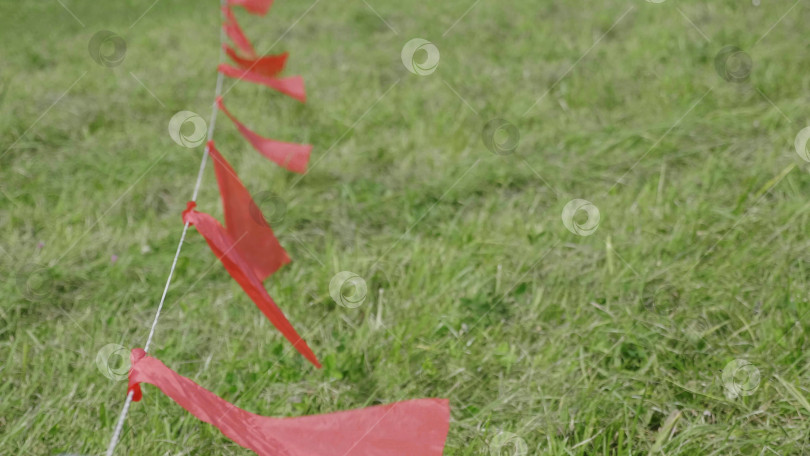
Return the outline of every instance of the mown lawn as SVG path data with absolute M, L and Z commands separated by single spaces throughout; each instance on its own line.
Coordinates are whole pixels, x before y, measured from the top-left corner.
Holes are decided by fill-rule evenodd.
M 799 1 L 575 1 L 497 2 L 492 0 L 303 2 L 278 0 L 265 18 L 237 14 L 259 51 L 290 52 L 288 73 L 304 75 L 309 99 L 305 105 L 250 83 L 225 82 L 227 107 L 256 131 L 279 139 L 314 144 L 310 171 L 303 177 L 280 169 L 251 150 L 223 115 L 216 124 L 216 143 L 256 197 L 294 261 L 267 281 L 268 290 L 326 365 L 317 371 L 296 354 L 233 282 L 194 229 L 189 232 L 151 351 L 167 365 L 246 410 L 265 415 L 290 416 L 329 412 L 416 397 L 449 397 L 453 411 L 446 455 L 806 454 L 810 452 L 808 386 L 810 168 L 793 147 L 797 134 L 809 124 L 808 3 Z M 181 109 L 209 116 L 219 49 L 218 1 L 4 2 L 0 19 L 0 454 L 103 453 L 126 393 L 126 381 L 107 378 L 96 364 L 97 354 L 108 344 L 143 347 L 182 229 L 180 214 L 191 194 L 203 148 L 181 148 L 168 136 L 167 121 Z M 145 401 L 133 405 L 117 455 L 251 454 L 184 411 L 153 387 L 144 386 Z M 439 65 L 430 75 L 411 74 L 402 63 L 402 48 L 414 37 L 431 41 L 440 53 Z M 341 270 L 359 274 L 368 294 L 357 309 L 337 305 L 329 293 L 330 280 Z M 112 67 L 97 64 L 87 51 L 92 36 L 109 29 L 127 43 L 123 61 Z M 209 165 L 197 207 L 222 218 L 215 179 Z M 564 207 L 577 198 L 592 203 L 590 224 L 583 209 L 564 224 Z M 508 124 L 493 136 L 503 149 L 491 151 L 493 118 Z

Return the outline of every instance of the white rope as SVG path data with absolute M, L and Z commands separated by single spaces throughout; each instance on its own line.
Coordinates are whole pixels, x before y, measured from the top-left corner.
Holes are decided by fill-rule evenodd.
M 182 233 L 160 301 L 144 348 L 144 352 L 148 352 L 170 286 L 189 226 L 188 221 L 184 225 Z M 129 391 L 106 452 L 106 456 L 112 456 L 119 441 L 125 420 L 133 398 L 133 391 Z M 209 148 L 206 142 L 192 197 L 192 201 L 196 202 L 209 153 Z M 216 100 L 212 108 L 206 140 L 211 141 L 213 137 L 218 110 Z M 223 73 L 218 73 L 215 92 L 215 100 L 221 95 L 224 78 Z M 225 41 L 225 30 L 221 28 L 220 39 L 220 64 L 224 58 L 222 47 Z M 221 7 L 225 6 L 225 0 L 220 0 Z

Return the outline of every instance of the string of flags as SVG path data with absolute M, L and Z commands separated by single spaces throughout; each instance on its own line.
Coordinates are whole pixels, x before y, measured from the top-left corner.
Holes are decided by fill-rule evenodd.
M 216 427 L 234 442 L 263 456 L 313 456 L 317 455 L 370 456 L 438 456 L 442 454 L 449 428 L 450 408 L 446 399 L 416 399 L 358 409 L 311 416 L 280 418 L 260 416 L 234 406 L 191 380 L 178 374 L 139 347 L 131 351 L 131 368 L 129 374 L 128 399 L 137 402 L 142 399 L 141 383 L 152 384 L 197 418 Z M 263 281 L 291 260 L 260 211 L 233 168 L 216 148 L 213 141 L 209 141 L 205 150 L 212 159 L 224 211 L 224 226 L 211 215 L 197 210 L 195 201 L 190 201 L 182 214 L 183 223 L 194 226 L 231 276 L 265 316 L 296 350 L 317 368 L 322 367 L 313 351 L 292 325 L 265 289 Z M 234 46 L 223 43 L 223 50 L 235 66 L 223 63 L 218 66 L 218 72 L 225 76 L 267 86 L 302 102 L 306 100 L 303 78 L 299 76 L 280 78 L 289 54 L 258 56 L 253 46 L 240 27 L 232 8 L 241 7 L 251 14 L 264 16 L 274 0 L 225 0 L 223 8 L 223 31 Z M 256 151 L 281 167 L 296 173 L 306 173 L 312 146 L 278 141 L 258 135 L 247 127 L 226 109 L 222 97 L 217 96 L 216 107 L 228 116 L 240 133 Z

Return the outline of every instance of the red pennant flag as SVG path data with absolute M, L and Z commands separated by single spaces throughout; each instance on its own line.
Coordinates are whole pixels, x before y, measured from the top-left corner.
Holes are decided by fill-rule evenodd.
M 223 24 L 223 27 L 227 35 L 240 51 L 244 53 L 248 57 L 252 59 L 256 59 L 257 55 L 252 45 L 243 32 L 230 8 L 226 6 L 221 9 L 225 15 L 225 20 Z
M 231 66 L 227 64 L 219 64 L 218 71 L 228 77 L 239 79 L 258 84 L 264 85 L 287 95 L 302 102 L 306 102 L 306 96 L 303 79 L 299 76 L 283 78 L 271 78 L 250 70 L 245 70 Z
M 233 48 L 227 45 L 223 45 L 225 52 L 238 67 L 244 70 L 250 70 L 267 77 L 273 78 L 279 74 L 285 66 L 288 55 L 286 52 L 278 55 L 269 55 L 253 59 L 241 58 Z
M 449 402 L 443 399 L 420 399 L 327 414 L 288 418 L 274 418 L 253 414 L 237 407 L 203 388 L 190 379 L 177 374 L 157 359 L 147 355 L 140 347 L 131 351 L 131 369 L 129 375 L 129 389 L 134 391 L 133 400 L 138 401 L 142 396 L 139 383 L 148 383 L 158 387 L 161 391 L 200 420 L 215 426 L 228 438 L 262 456 L 316 456 L 320 455 L 355 456 L 441 456 L 449 429 Z
M 306 342 L 296 331 L 269 295 L 260 280 L 253 271 L 253 267 L 239 254 L 234 245 L 243 239 L 234 240 L 220 224 L 210 215 L 196 211 L 194 202 L 189 202 L 186 209 L 183 213 L 183 221 L 195 226 L 197 230 L 206 240 L 213 253 L 218 257 L 234 280 L 238 283 L 255 304 L 270 321 L 298 351 L 317 367 L 322 366 Z
M 247 11 L 253 14 L 263 16 L 266 14 L 273 2 L 273 0 L 228 0 L 228 5 L 240 6 L 244 7 Z
M 263 217 L 259 209 L 233 169 L 215 147 L 213 141 L 209 141 L 208 145 L 209 153 L 212 158 L 223 205 L 226 231 L 232 239 L 240 239 L 234 248 L 246 262 L 250 264 L 256 276 L 263 281 L 285 264 L 290 263 L 290 258 L 277 239 L 272 230 Z
M 218 108 L 228 116 L 242 134 L 258 152 L 284 168 L 297 173 L 305 173 L 311 152 L 312 146 L 278 141 L 262 137 L 249 129 L 232 115 L 225 107 L 221 97 L 217 97 Z

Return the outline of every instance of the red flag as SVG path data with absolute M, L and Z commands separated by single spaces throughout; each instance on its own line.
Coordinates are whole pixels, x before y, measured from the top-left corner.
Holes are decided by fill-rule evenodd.
M 267 86 L 287 95 L 302 102 L 306 102 L 306 96 L 303 79 L 299 76 L 288 77 L 284 78 L 271 78 L 250 70 L 244 70 L 225 64 L 218 65 L 218 71 L 226 76 Z
M 243 32 L 230 8 L 226 6 L 221 9 L 225 15 L 225 20 L 223 24 L 223 27 L 227 35 L 236 46 L 249 58 L 256 59 L 257 55 L 252 45 Z
M 225 107 L 221 97 L 217 97 L 217 102 L 219 109 L 223 111 L 231 120 L 235 125 L 243 136 L 247 139 L 258 152 L 284 168 L 297 173 L 305 173 L 311 152 L 312 146 L 278 141 L 262 137 L 249 129 L 232 115 Z
M 449 402 L 444 399 L 420 399 L 327 414 L 288 418 L 274 418 L 253 414 L 237 407 L 198 385 L 193 381 L 174 372 L 157 359 L 147 355 L 140 347 L 131 351 L 131 369 L 129 375 L 129 389 L 134 391 L 133 399 L 137 401 L 142 397 L 139 383 L 149 383 L 156 386 L 165 394 L 200 420 L 215 426 L 228 438 L 262 456 L 307 456 L 326 455 L 349 456 L 441 456 L 449 428 Z
M 213 141 L 209 141 L 208 148 L 213 161 L 223 206 L 226 230 L 232 239 L 240 239 L 236 244 L 235 249 L 246 262 L 250 264 L 256 276 L 262 281 L 291 260 L 266 222 L 259 209 L 233 169 L 215 147 Z
M 244 70 L 250 70 L 262 75 L 272 78 L 278 75 L 284 68 L 288 55 L 286 52 L 278 55 L 269 55 L 258 58 L 250 59 L 240 57 L 232 47 L 224 44 L 223 47 L 226 53 L 234 62 L 238 67 Z
M 219 258 L 228 272 L 269 320 L 299 352 L 317 367 L 322 367 L 306 342 L 296 331 L 269 295 L 260 280 L 253 271 L 251 266 L 238 252 L 234 245 L 243 239 L 234 240 L 214 218 L 207 214 L 196 211 L 194 202 L 189 202 L 186 209 L 183 213 L 183 220 L 194 226 L 197 230 L 206 240 L 213 253 Z
M 242 6 L 249 12 L 253 14 L 263 16 L 266 14 L 273 2 L 273 0 L 228 0 L 228 5 Z

